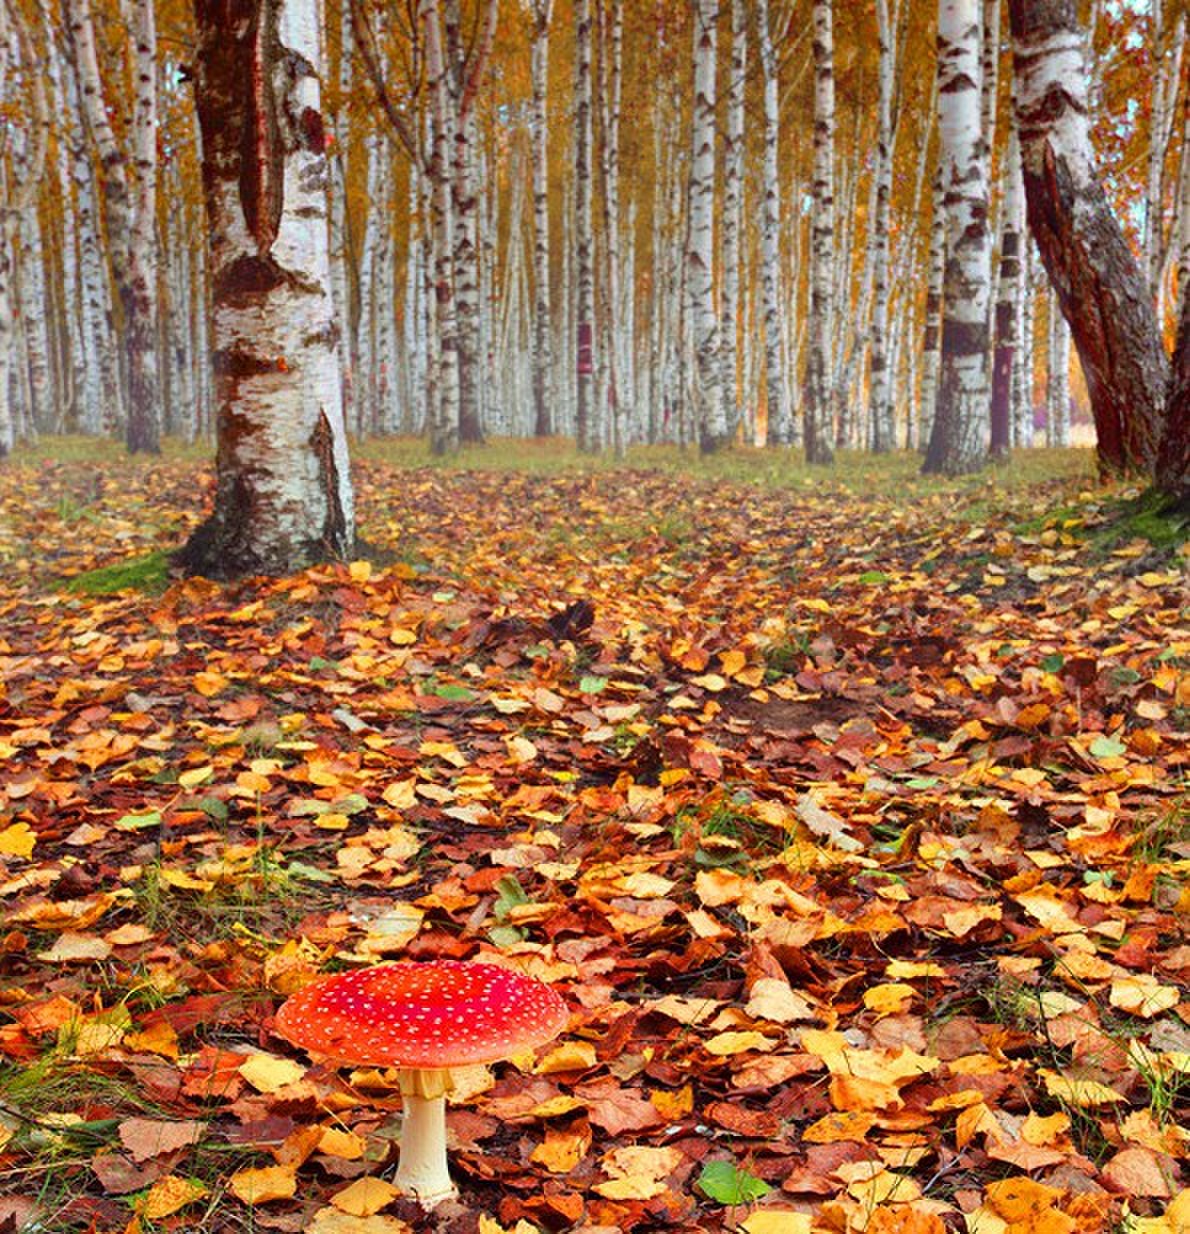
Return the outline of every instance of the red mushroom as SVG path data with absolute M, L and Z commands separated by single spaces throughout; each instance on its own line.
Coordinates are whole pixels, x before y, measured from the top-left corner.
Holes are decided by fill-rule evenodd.
M 399 1166 L 394 1182 L 428 1208 L 457 1193 L 448 1173 L 445 1138 L 445 1095 L 451 1087 L 449 1067 L 493 1062 L 549 1041 L 565 1027 L 569 1013 L 557 992 L 539 981 L 492 963 L 444 961 L 390 963 L 314 981 L 287 1000 L 277 1013 L 277 1031 L 294 1044 L 340 1063 L 399 1067 L 404 1109 Z

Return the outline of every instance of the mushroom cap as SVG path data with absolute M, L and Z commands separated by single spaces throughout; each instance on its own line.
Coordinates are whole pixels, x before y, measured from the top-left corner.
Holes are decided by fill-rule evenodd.
M 553 989 L 538 980 L 492 963 L 443 961 L 387 963 L 314 981 L 289 998 L 277 1012 L 276 1028 L 288 1041 L 341 1063 L 432 1069 L 495 1061 L 550 1040 L 564 1028 L 569 1018 L 565 1003 Z

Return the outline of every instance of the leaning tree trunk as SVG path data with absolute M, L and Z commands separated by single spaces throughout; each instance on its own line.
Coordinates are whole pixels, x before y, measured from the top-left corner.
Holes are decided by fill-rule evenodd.
M 1165 426 L 1157 458 L 1156 477 L 1158 488 L 1168 495 L 1182 514 L 1190 515 L 1190 293 L 1183 297 L 1180 324 L 1174 355 Z
M 1073 335 L 1086 380 L 1097 431 L 1099 465 L 1103 472 L 1151 474 L 1160 440 L 1168 368 L 1146 280 L 1110 208 L 1096 170 L 1089 132 L 1083 38 L 1074 0 L 1009 0 L 1017 87 L 1016 100 L 1029 224 Z
M 553 0 L 533 0 L 533 37 L 531 53 L 532 102 L 530 116 L 532 159 L 534 240 L 533 259 L 534 282 L 532 374 L 535 436 L 548 436 L 554 431 L 551 384 L 552 367 L 550 290 L 547 108 L 549 37 Z
M 327 203 L 327 142 L 321 110 L 319 6 L 315 0 L 197 0 L 196 106 L 201 126 L 213 309 L 213 355 L 218 413 L 216 507 L 179 554 L 183 565 L 193 572 L 219 577 L 286 573 L 318 561 L 346 557 L 354 546 L 353 505 L 342 406 L 337 324 L 330 281 Z
M 940 129 L 946 223 L 947 255 L 944 278 L 940 377 L 934 422 L 924 467 L 925 472 L 958 475 L 978 470 L 985 462 L 988 415 L 988 314 L 990 298 L 990 249 L 987 220 L 986 150 L 981 137 L 981 6 L 978 0 L 940 0 L 938 31 Z
M 821 464 L 833 462 L 830 427 L 832 400 L 832 367 L 834 248 L 834 179 L 835 99 L 833 65 L 833 0 L 813 0 L 813 54 L 815 74 L 814 111 L 814 162 L 810 281 L 809 336 L 804 403 L 804 435 L 806 462 Z
M 718 0 L 696 0 L 693 17 L 693 52 L 694 72 L 689 230 L 686 264 L 691 308 L 695 359 L 695 406 L 701 451 L 714 453 L 728 442 L 720 388 L 719 325 L 714 302 L 714 242 L 716 93 L 716 60 Z

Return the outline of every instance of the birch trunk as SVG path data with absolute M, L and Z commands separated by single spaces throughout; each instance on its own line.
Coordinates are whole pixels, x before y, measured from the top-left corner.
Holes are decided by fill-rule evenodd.
M 90 0 L 65 0 L 84 115 L 99 154 L 108 238 L 123 317 L 121 334 L 127 371 L 128 403 L 125 437 L 129 450 L 155 453 L 160 451 L 160 386 L 157 351 L 156 152 L 156 39 L 153 0 L 137 0 L 134 11 L 134 60 L 135 92 L 132 129 L 132 159 L 120 148 L 109 117 L 97 57 Z
M 451 150 L 454 143 L 454 108 L 450 95 L 438 0 L 421 0 L 420 15 L 424 25 L 427 81 L 432 113 L 432 147 L 429 170 L 432 185 L 433 275 L 436 331 L 434 420 L 431 429 L 431 449 L 437 456 L 455 451 L 459 443 L 459 408 L 460 388 L 454 270 L 454 213 L 451 178 Z
M 1165 171 L 1171 138 L 1175 127 L 1175 104 L 1179 91 L 1186 30 L 1186 13 L 1179 12 L 1175 1 L 1173 10 L 1169 6 L 1170 0 L 1151 0 L 1150 21 L 1152 62 L 1154 67 L 1150 116 L 1148 162 L 1142 245 L 1150 291 L 1155 303 L 1161 303 L 1163 275 L 1168 247 L 1164 216 L 1166 192 Z
M 761 274 L 765 360 L 766 422 L 766 439 L 769 446 L 789 445 L 793 438 L 783 348 L 780 288 L 780 182 L 778 166 L 779 142 L 779 108 L 777 63 L 770 26 L 768 0 L 757 0 L 756 11 L 760 60 L 763 76 L 764 127 Z
M 940 126 L 947 250 L 943 287 L 941 367 L 935 417 L 924 467 L 925 472 L 958 475 L 978 470 L 986 460 L 988 429 L 988 322 L 990 298 L 990 254 L 985 149 L 980 132 L 981 14 L 979 0 L 940 0 L 938 33 Z
M 532 156 L 534 243 L 533 254 L 534 280 L 532 374 L 535 436 L 543 437 L 554 433 L 553 398 L 551 386 L 552 350 L 552 329 L 550 298 L 550 252 L 548 174 L 548 131 L 546 102 L 548 87 L 549 39 L 553 0 L 533 0 L 533 37 L 531 53 L 532 99 L 530 117 Z
M 575 309 L 576 438 L 579 450 L 588 453 L 599 451 L 601 438 L 594 395 L 594 241 L 592 221 L 592 89 L 590 0 L 576 0 L 574 8 L 576 37 L 575 54 L 575 182 L 574 233 L 576 302 Z
M 1014 366 L 1017 361 L 1021 272 L 1021 256 L 1024 225 L 1024 193 L 1021 172 L 1019 139 L 1014 124 L 1011 129 L 1002 171 L 1001 232 L 998 286 L 995 313 L 995 344 L 993 364 L 990 454 L 997 461 L 1006 458 L 1012 445 Z
M 743 218 L 744 132 L 744 109 L 747 66 L 747 26 L 744 0 L 731 0 L 731 45 L 724 139 L 724 186 L 722 240 L 722 298 L 720 322 L 721 374 L 724 418 L 728 440 L 734 439 L 740 418 L 739 393 L 740 380 L 738 352 L 741 269 L 741 235 Z
M 893 151 L 892 101 L 895 69 L 893 33 L 888 0 L 875 0 L 879 43 L 879 65 L 876 165 L 873 173 L 877 180 L 873 237 L 873 305 L 870 340 L 870 412 L 872 449 L 878 454 L 893 450 L 894 438 L 888 345 L 889 259 L 889 220 L 892 181 Z
M 834 461 L 831 443 L 833 303 L 834 253 L 834 183 L 835 99 L 833 65 L 833 0 L 813 0 L 813 56 L 815 76 L 813 210 L 811 230 L 809 328 L 804 407 L 804 442 L 807 463 L 824 464 Z
M 1190 514 L 1190 295 L 1184 295 L 1178 333 L 1174 352 L 1171 381 L 1169 391 L 1166 423 L 1158 455 L 1156 473 L 1157 485 L 1168 497 L 1175 508 L 1185 515 Z
M 715 452 L 727 443 L 728 433 L 721 392 L 720 335 L 714 295 L 714 242 L 717 34 L 718 0 L 696 0 L 693 25 L 693 62 L 694 70 L 691 169 L 689 187 L 689 236 L 686 259 L 695 359 L 695 409 L 701 452 Z
M 1069 376 L 1070 354 L 1070 332 L 1060 310 L 1056 296 L 1051 288 L 1049 297 L 1046 406 L 1047 410 L 1046 429 L 1046 444 L 1051 447 L 1067 448 L 1070 443 L 1070 393 Z
M 213 354 L 218 412 L 215 509 L 179 554 L 188 571 L 221 577 L 290 572 L 317 561 L 343 558 L 354 549 L 353 501 L 343 418 L 338 338 L 329 268 L 326 141 L 320 94 L 320 12 L 316 0 L 197 0 L 196 104 L 201 127 L 213 305 Z
M 622 256 L 620 238 L 620 153 L 619 149 L 623 13 L 623 0 L 611 0 L 611 13 L 609 21 L 606 0 L 597 0 L 597 16 L 600 44 L 598 83 L 602 116 L 600 149 L 603 193 L 602 200 L 604 226 L 601 331 L 601 355 L 606 382 L 606 420 L 616 458 L 623 458 L 626 447 L 625 411 L 627 404 L 627 389 L 623 379 L 620 338 L 622 318 L 620 300 Z
M 1147 283 L 1110 208 L 1097 174 L 1089 134 L 1083 38 L 1073 0 L 1009 0 L 1014 42 L 1018 116 L 1029 224 L 1077 345 L 1096 423 L 1100 469 L 1110 473 L 1151 473 L 1161 432 L 1168 368 Z

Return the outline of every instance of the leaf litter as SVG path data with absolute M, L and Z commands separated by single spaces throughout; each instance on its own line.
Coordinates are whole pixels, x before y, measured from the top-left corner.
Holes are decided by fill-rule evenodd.
M 1021 496 L 978 521 L 943 497 L 904 501 L 734 487 L 640 471 L 546 477 L 360 466 L 360 514 L 370 559 L 229 586 L 175 578 L 165 589 L 98 594 L 53 585 L 175 544 L 198 516 L 192 469 L 156 462 L 141 473 L 133 516 L 119 502 L 128 481 L 60 463 L 6 471 L 0 699 L 0 1221 L 36 1219 L 56 1229 L 466 1230 L 1031 1231 L 1185 1229 L 1188 1082 L 1185 783 L 1187 687 L 1184 560 L 1130 542 L 1091 556 L 1070 516 L 1038 521 Z M 556 984 L 574 1014 L 554 1047 L 463 1079 L 449 1117 L 460 1199 L 427 1216 L 389 1188 L 401 1105 L 389 1075 L 327 1068 L 293 1052 L 271 1029 L 280 1000 L 329 968 L 433 956 L 498 959 Z M 63 493 L 90 492 L 86 537 Z

